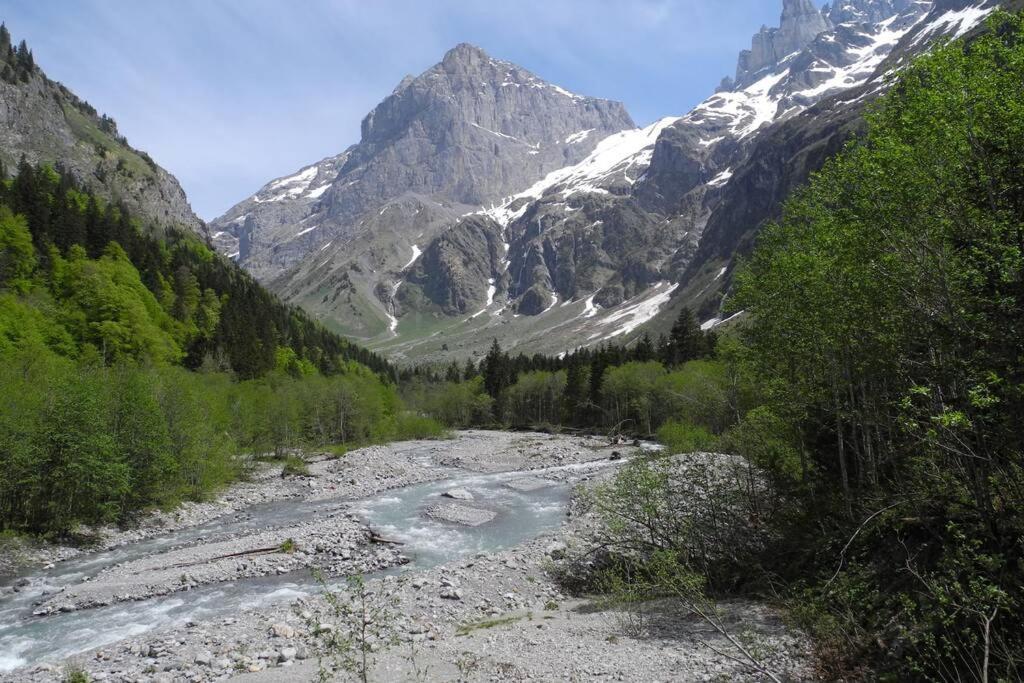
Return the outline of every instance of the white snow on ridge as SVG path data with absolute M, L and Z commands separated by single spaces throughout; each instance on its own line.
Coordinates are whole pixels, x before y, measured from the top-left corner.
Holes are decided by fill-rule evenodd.
M 305 169 L 294 175 L 277 180 L 271 183 L 251 198 L 256 203 L 276 202 L 300 197 L 306 192 L 319 173 L 318 167 L 314 165 Z M 262 193 L 273 193 L 277 193 L 263 200 L 258 196 Z
M 696 108 L 687 118 L 698 122 L 707 117 L 725 117 L 730 121 L 729 126 L 730 133 L 738 138 L 742 138 L 755 132 L 765 124 L 774 120 L 777 116 L 779 103 L 782 98 L 782 94 L 772 95 L 772 89 L 790 74 L 790 70 L 786 68 L 779 72 L 767 75 L 755 83 L 740 91 L 725 91 L 717 93 Z M 716 141 L 708 141 L 708 147 Z
M 727 323 L 737 318 L 745 313 L 745 311 L 740 311 L 725 319 L 721 319 L 717 317 L 709 319 L 701 324 L 700 329 L 703 331 L 708 331 Z
M 717 175 L 707 183 L 708 185 L 718 187 L 726 184 L 730 180 L 733 175 L 732 168 L 728 168 Z
M 321 226 L 317 225 L 308 228 L 306 228 L 297 233 L 296 236 L 297 237 L 301 236 L 319 228 Z
M 985 2 L 959 10 L 952 10 L 943 14 L 927 25 L 917 37 L 914 42 L 918 42 L 938 32 L 950 33 L 953 39 L 962 37 L 994 11 L 995 7 L 984 8 Z
M 519 139 L 514 137 L 485 127 L 478 124 L 474 122 L 471 122 L 471 125 L 479 129 L 491 134 L 507 139 L 519 142 Z
M 500 206 L 482 212 L 506 227 L 525 212 L 528 202 L 517 210 L 512 210 L 510 205 L 521 200 L 539 199 L 548 191 L 559 186 L 564 186 L 561 191 L 564 198 L 577 192 L 608 193 L 598 183 L 617 172 L 649 162 L 649 155 L 643 155 L 644 151 L 653 146 L 662 130 L 680 119 L 668 116 L 645 128 L 632 129 L 611 135 L 599 142 L 592 153 L 578 164 L 555 170 L 526 190 L 509 198 Z
M 820 71 L 832 72 L 832 76 L 815 87 L 793 94 L 807 98 L 820 99 L 829 94 L 860 85 L 868 80 L 902 38 L 911 30 L 912 26 L 899 30 L 889 28 L 897 17 L 893 17 L 879 25 L 879 32 L 871 36 L 871 42 L 864 47 L 848 50 L 847 54 L 852 56 L 854 61 L 846 67 L 819 69 Z
M 301 184 L 308 185 L 316 177 L 318 170 L 316 166 L 312 166 L 292 176 L 280 179 L 271 183 L 268 187 L 269 190 L 273 190 L 294 185 Z
M 489 307 L 493 304 L 495 295 L 497 290 L 495 284 L 494 278 L 490 278 L 488 281 L 489 285 L 487 295 L 487 302 L 484 308 Z
M 331 187 L 332 183 L 328 183 L 307 192 L 305 196 L 309 198 L 315 199 L 320 197 Z
M 586 129 L 573 134 L 567 137 L 564 142 L 566 144 L 575 144 L 584 140 L 595 130 L 593 129 Z

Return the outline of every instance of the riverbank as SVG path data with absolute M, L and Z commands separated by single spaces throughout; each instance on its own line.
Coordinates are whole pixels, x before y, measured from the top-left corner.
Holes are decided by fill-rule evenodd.
M 310 680 L 318 673 L 316 627 L 326 607 L 307 571 L 315 567 L 330 573 L 361 573 L 414 560 L 401 574 L 373 579 L 370 587 L 395 599 L 397 616 L 390 628 L 400 644 L 374 653 L 372 680 L 413 680 L 426 669 L 428 680 L 517 680 L 531 677 L 537 680 L 708 680 L 751 676 L 751 670 L 711 651 L 719 637 L 699 622 L 652 605 L 651 629 L 630 638 L 622 625 L 631 618 L 564 595 L 547 571 L 586 519 L 565 517 L 570 488 L 607 476 L 633 448 L 612 447 L 602 440 L 535 434 L 464 432 L 451 441 L 403 443 L 362 449 L 337 460 L 310 458 L 310 477 L 283 479 L 270 468 L 248 486 L 263 486 L 260 505 L 233 508 L 227 503 L 220 527 L 195 525 L 196 535 L 153 548 L 141 556 L 100 566 L 52 595 L 40 595 L 33 611 L 54 615 L 32 617 L 27 633 L 53 619 L 87 619 L 124 601 L 138 602 L 140 612 L 155 601 L 181 598 L 219 607 L 192 611 L 149 631 L 116 633 L 104 644 L 84 649 L 69 659 L 96 680 L 206 681 L 245 675 L 268 681 Z M 758 638 L 774 671 L 806 672 L 807 641 L 784 628 L 777 614 L 760 604 L 724 605 L 728 619 Z M 412 492 L 428 501 L 493 513 L 494 518 L 471 527 L 456 521 L 427 521 L 426 509 L 401 512 Z M 68 662 L 23 660 L 25 666 L 0 675 L 1 680 L 40 681 L 57 679 Z M 544 530 L 532 538 L 513 537 L 514 529 L 531 523 Z M 272 548 L 284 538 L 292 542 L 256 556 L 233 553 Z M 366 518 L 389 521 L 389 525 L 371 530 Z M 387 543 L 391 534 L 408 541 L 402 546 Z M 441 550 L 415 554 L 433 541 Z M 495 549 L 471 553 L 474 544 Z M 274 515 L 297 514 L 281 523 Z M 460 483 L 454 491 L 445 488 L 449 480 Z

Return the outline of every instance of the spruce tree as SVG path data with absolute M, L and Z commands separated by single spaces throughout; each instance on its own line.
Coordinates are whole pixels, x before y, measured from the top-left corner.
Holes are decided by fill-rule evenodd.
M 9 31 L 4 23 L 0 23 L 0 59 L 7 61 L 6 60 L 11 50 L 11 36 Z
M 502 350 L 495 337 L 481 368 L 484 378 L 485 389 L 490 396 L 496 400 L 500 397 L 501 393 L 509 384 L 510 365 L 508 357 Z
M 459 382 L 461 378 L 460 375 L 461 375 L 459 367 L 457 363 L 453 361 L 448 367 L 446 373 L 446 381 L 453 383 Z
M 582 410 L 587 402 L 588 390 L 587 381 L 587 371 L 581 360 L 574 357 L 569 362 L 566 373 L 566 383 L 562 398 L 562 407 L 563 419 L 572 426 L 581 424 Z
M 638 342 L 634 350 L 633 356 L 636 361 L 645 362 L 653 360 L 655 355 L 655 351 L 654 346 L 649 334 L 645 333 Z
M 690 308 L 683 307 L 680 312 L 671 330 L 670 337 L 671 352 L 668 361 L 670 365 L 680 364 L 700 357 L 704 355 L 706 345 L 699 325 Z

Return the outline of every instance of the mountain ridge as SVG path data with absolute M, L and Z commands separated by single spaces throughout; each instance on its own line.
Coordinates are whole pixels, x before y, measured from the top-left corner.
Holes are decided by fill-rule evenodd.
M 146 153 L 133 148 L 119 132 L 113 118 L 103 115 L 60 83 L 49 79 L 40 67 L 32 62 L 30 68 L 22 69 L 22 77 L 17 79 L 0 79 L 0 161 L 12 170 L 23 157 L 30 165 L 58 164 L 86 189 L 114 203 L 124 202 L 132 212 L 145 215 L 163 228 L 182 227 L 207 237 L 206 224 L 195 215 L 180 184 L 174 176 L 154 162 Z M 13 52 L 9 32 L 5 25 L 0 31 L 0 60 L 6 63 Z
M 560 141 L 582 143 L 579 158 L 539 173 L 536 169 L 500 178 L 504 188 L 519 186 L 496 201 L 479 201 L 485 196 L 446 177 L 447 199 L 408 191 L 350 218 L 352 196 L 338 187 L 345 170 L 326 188 L 306 186 L 331 197 L 330 216 L 340 225 L 291 255 L 292 264 L 270 276 L 271 287 L 341 330 L 398 359 L 435 359 L 479 355 L 494 336 L 510 347 L 555 352 L 634 334 L 643 327 L 657 326 L 683 303 L 701 309 L 709 326 L 721 322 L 718 307 L 731 280 L 731 259 L 713 266 L 702 246 L 706 225 L 728 212 L 717 207 L 737 193 L 736 172 L 747 168 L 761 138 L 820 103 L 884 79 L 891 53 L 912 33 L 912 50 L 920 51 L 937 38 L 975 25 L 995 3 L 948 0 L 849 0 L 818 8 L 807 0 L 784 0 L 778 28 L 762 28 L 737 58 L 737 74 L 690 112 L 638 129 L 624 116 L 617 119 L 622 128 L 602 136 L 584 127 Z M 391 123 L 401 100 L 431 104 L 431 99 L 415 99 L 417 84 L 455 72 L 485 63 L 507 72 L 518 68 L 462 43 L 418 78 L 407 77 L 364 121 L 364 137 L 392 140 L 404 129 Z M 449 117 L 448 126 L 462 124 L 509 146 L 525 136 L 509 120 Z M 314 212 L 296 221 L 279 212 L 292 236 L 301 238 L 322 229 Z M 374 155 L 357 145 L 346 152 L 343 168 L 360 168 Z M 549 90 L 575 102 L 576 96 L 526 76 L 516 87 Z M 233 222 L 244 227 L 249 218 L 238 206 L 215 223 L 220 231 Z M 397 165 L 414 177 L 423 158 L 407 156 Z M 262 245 L 270 251 L 290 250 L 293 238 Z M 944 24 L 927 23 L 926 18 L 954 13 Z M 242 265 L 260 274 L 259 266 L 242 257 Z M 853 132 L 840 124 L 838 140 Z M 878 90 L 867 90 L 863 96 L 871 100 Z

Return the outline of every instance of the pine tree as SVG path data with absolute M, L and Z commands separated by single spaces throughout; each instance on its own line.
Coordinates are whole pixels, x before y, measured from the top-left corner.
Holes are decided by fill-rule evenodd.
M 479 373 L 476 367 L 471 359 L 467 359 L 463 373 L 462 377 L 464 381 L 469 381 L 477 377 Z
M 461 375 L 459 367 L 457 363 L 453 361 L 448 367 L 446 373 L 446 381 L 456 383 L 460 381 Z
M 12 49 L 11 40 L 11 36 L 9 31 L 4 23 L 0 23 L 0 60 L 6 61 L 8 56 Z
M 495 338 L 482 364 L 481 370 L 483 374 L 485 390 L 493 399 L 498 399 L 505 388 L 509 385 L 510 365 L 508 357 L 502 350 L 496 338 Z
M 645 333 L 637 343 L 633 353 L 633 356 L 636 361 L 645 362 L 653 360 L 655 356 L 655 351 L 654 346 L 649 334 Z
M 699 358 L 705 354 L 706 346 L 701 329 L 695 317 L 690 309 L 683 307 L 680 312 L 671 330 L 670 337 L 671 354 L 667 361 L 669 365 L 675 365 Z
M 562 398 L 562 406 L 563 420 L 572 425 L 577 425 L 581 423 L 582 412 L 587 402 L 588 389 L 587 382 L 587 371 L 581 360 L 572 357 L 568 365 L 566 375 L 566 383 Z

